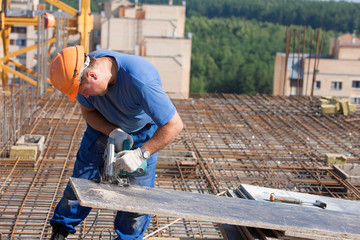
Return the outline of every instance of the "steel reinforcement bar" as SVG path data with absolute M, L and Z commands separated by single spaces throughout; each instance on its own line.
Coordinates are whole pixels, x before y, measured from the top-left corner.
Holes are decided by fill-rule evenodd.
M 242 183 L 278 188 L 341 198 L 359 200 L 359 184 L 353 183 L 334 172 L 332 167 L 324 162 L 325 153 L 337 153 L 346 155 L 348 163 L 360 164 L 359 156 L 360 150 L 359 113 L 349 116 L 321 116 L 315 100 L 300 97 L 292 98 L 227 94 L 209 94 L 203 97 L 184 100 L 173 100 L 183 120 L 185 127 L 176 140 L 159 153 L 155 187 L 208 194 L 216 194 L 228 189 L 235 189 Z M 19 117 L 22 123 L 21 134 L 31 134 L 44 135 L 46 138 L 44 150 L 36 159 L 12 159 L 6 157 L 0 158 L 0 232 L 4 239 L 48 239 L 51 229 L 49 222 L 55 207 L 60 198 L 70 176 L 83 133 L 86 127 L 78 105 L 63 97 L 57 99 L 53 94 L 37 99 L 36 110 L 31 118 Z M 225 238 L 216 223 L 192 221 L 184 219 L 154 234 L 158 237 L 175 237 L 221 239 Z M 86 234 L 86 239 L 108 238 L 115 235 L 113 228 L 114 211 L 94 209 L 69 239 L 82 239 Z M 167 225 L 177 219 L 161 216 L 154 216 L 145 235 Z M 8 156 L 8 150 L 4 150 L 3 156 Z M 260 235 L 264 235 L 260 230 L 256 230 Z

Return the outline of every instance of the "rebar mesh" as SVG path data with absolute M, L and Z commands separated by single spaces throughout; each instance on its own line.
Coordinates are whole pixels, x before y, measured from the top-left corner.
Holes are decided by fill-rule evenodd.
M 185 128 L 175 140 L 160 153 L 155 184 L 157 188 L 196 192 L 203 194 L 216 194 L 228 189 L 235 189 L 242 183 L 251 184 L 356 200 L 360 199 L 359 185 L 354 184 L 338 175 L 324 160 L 325 153 L 337 153 L 346 155 L 348 163 L 359 164 L 360 145 L 358 141 L 360 133 L 360 121 L 349 121 L 343 116 L 324 116 L 320 114 L 315 100 L 297 97 L 291 98 L 226 94 L 219 94 L 185 100 L 173 100 L 185 124 Z M 4 239 L 48 239 L 51 231 L 49 221 L 71 174 L 81 139 L 86 126 L 77 103 L 72 103 L 65 97 L 55 98 L 55 94 L 38 99 L 35 111 L 31 118 L 22 119 L 22 134 L 37 134 L 46 136 L 44 151 L 38 157 L 36 163 L 27 159 L 11 159 L 3 156 L 0 161 L 0 232 Z M 192 221 L 184 219 L 164 230 L 154 236 L 219 239 L 223 237 L 216 223 Z M 98 211 L 94 209 L 83 223 L 77 227 L 78 232 L 68 239 L 80 239 L 93 226 L 85 239 L 108 239 L 110 235 L 114 236 L 113 225 L 114 212 L 106 210 Z M 146 233 L 150 233 L 176 219 L 163 216 L 154 216 Z M 359 113 L 349 117 L 354 119 L 359 118 Z M 9 149 L 3 149 L 3 154 Z

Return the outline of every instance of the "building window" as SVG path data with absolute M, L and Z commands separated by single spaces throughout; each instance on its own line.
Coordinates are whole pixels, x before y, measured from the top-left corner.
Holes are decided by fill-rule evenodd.
M 351 97 L 351 103 L 354 104 L 360 104 L 360 97 Z
M 12 27 L 11 30 L 12 33 L 26 33 L 27 31 L 26 27 Z
M 360 81 L 358 80 L 356 80 L 352 82 L 352 88 L 359 89 L 360 89 Z
M 98 30 L 94 30 L 94 37 L 99 38 L 100 36 L 100 31 Z
M 26 59 L 26 53 L 19 55 L 16 56 L 17 59 Z
M 331 81 L 331 90 L 341 90 L 342 88 L 342 82 L 337 81 L 333 81 L 332 83 Z
M 302 79 L 290 79 L 290 86 L 293 87 L 301 87 L 303 86 L 303 82 Z
M 321 87 L 321 81 L 316 81 L 315 84 L 315 89 L 320 89 Z
M 19 46 L 26 46 L 26 39 L 16 39 L 16 45 Z

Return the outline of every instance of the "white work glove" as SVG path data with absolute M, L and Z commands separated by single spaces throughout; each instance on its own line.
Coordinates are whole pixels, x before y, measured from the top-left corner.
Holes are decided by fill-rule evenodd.
M 123 149 L 123 145 L 125 139 L 129 140 L 130 144 L 130 150 L 134 142 L 132 137 L 121 129 L 119 128 L 117 128 L 113 130 L 109 135 L 110 138 L 114 139 L 115 143 L 115 152 L 121 152 Z
M 116 159 L 114 164 L 116 169 L 123 170 L 129 172 L 133 172 L 140 167 L 140 165 L 147 159 L 143 158 L 142 152 L 140 148 L 138 148 L 134 150 L 127 150 L 120 152 L 116 155 Z

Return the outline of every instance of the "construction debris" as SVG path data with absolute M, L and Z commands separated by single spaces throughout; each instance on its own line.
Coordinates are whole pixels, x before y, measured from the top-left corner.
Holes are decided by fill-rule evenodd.
M 323 114 L 342 114 L 346 116 L 347 116 L 356 111 L 356 106 L 352 104 L 351 104 L 346 100 L 342 100 L 337 97 L 321 97 L 319 101 L 321 107 L 322 113 Z
M 336 154 L 329 153 L 325 154 L 325 161 L 328 165 L 341 164 L 345 164 L 347 160 L 346 156 L 342 154 Z

